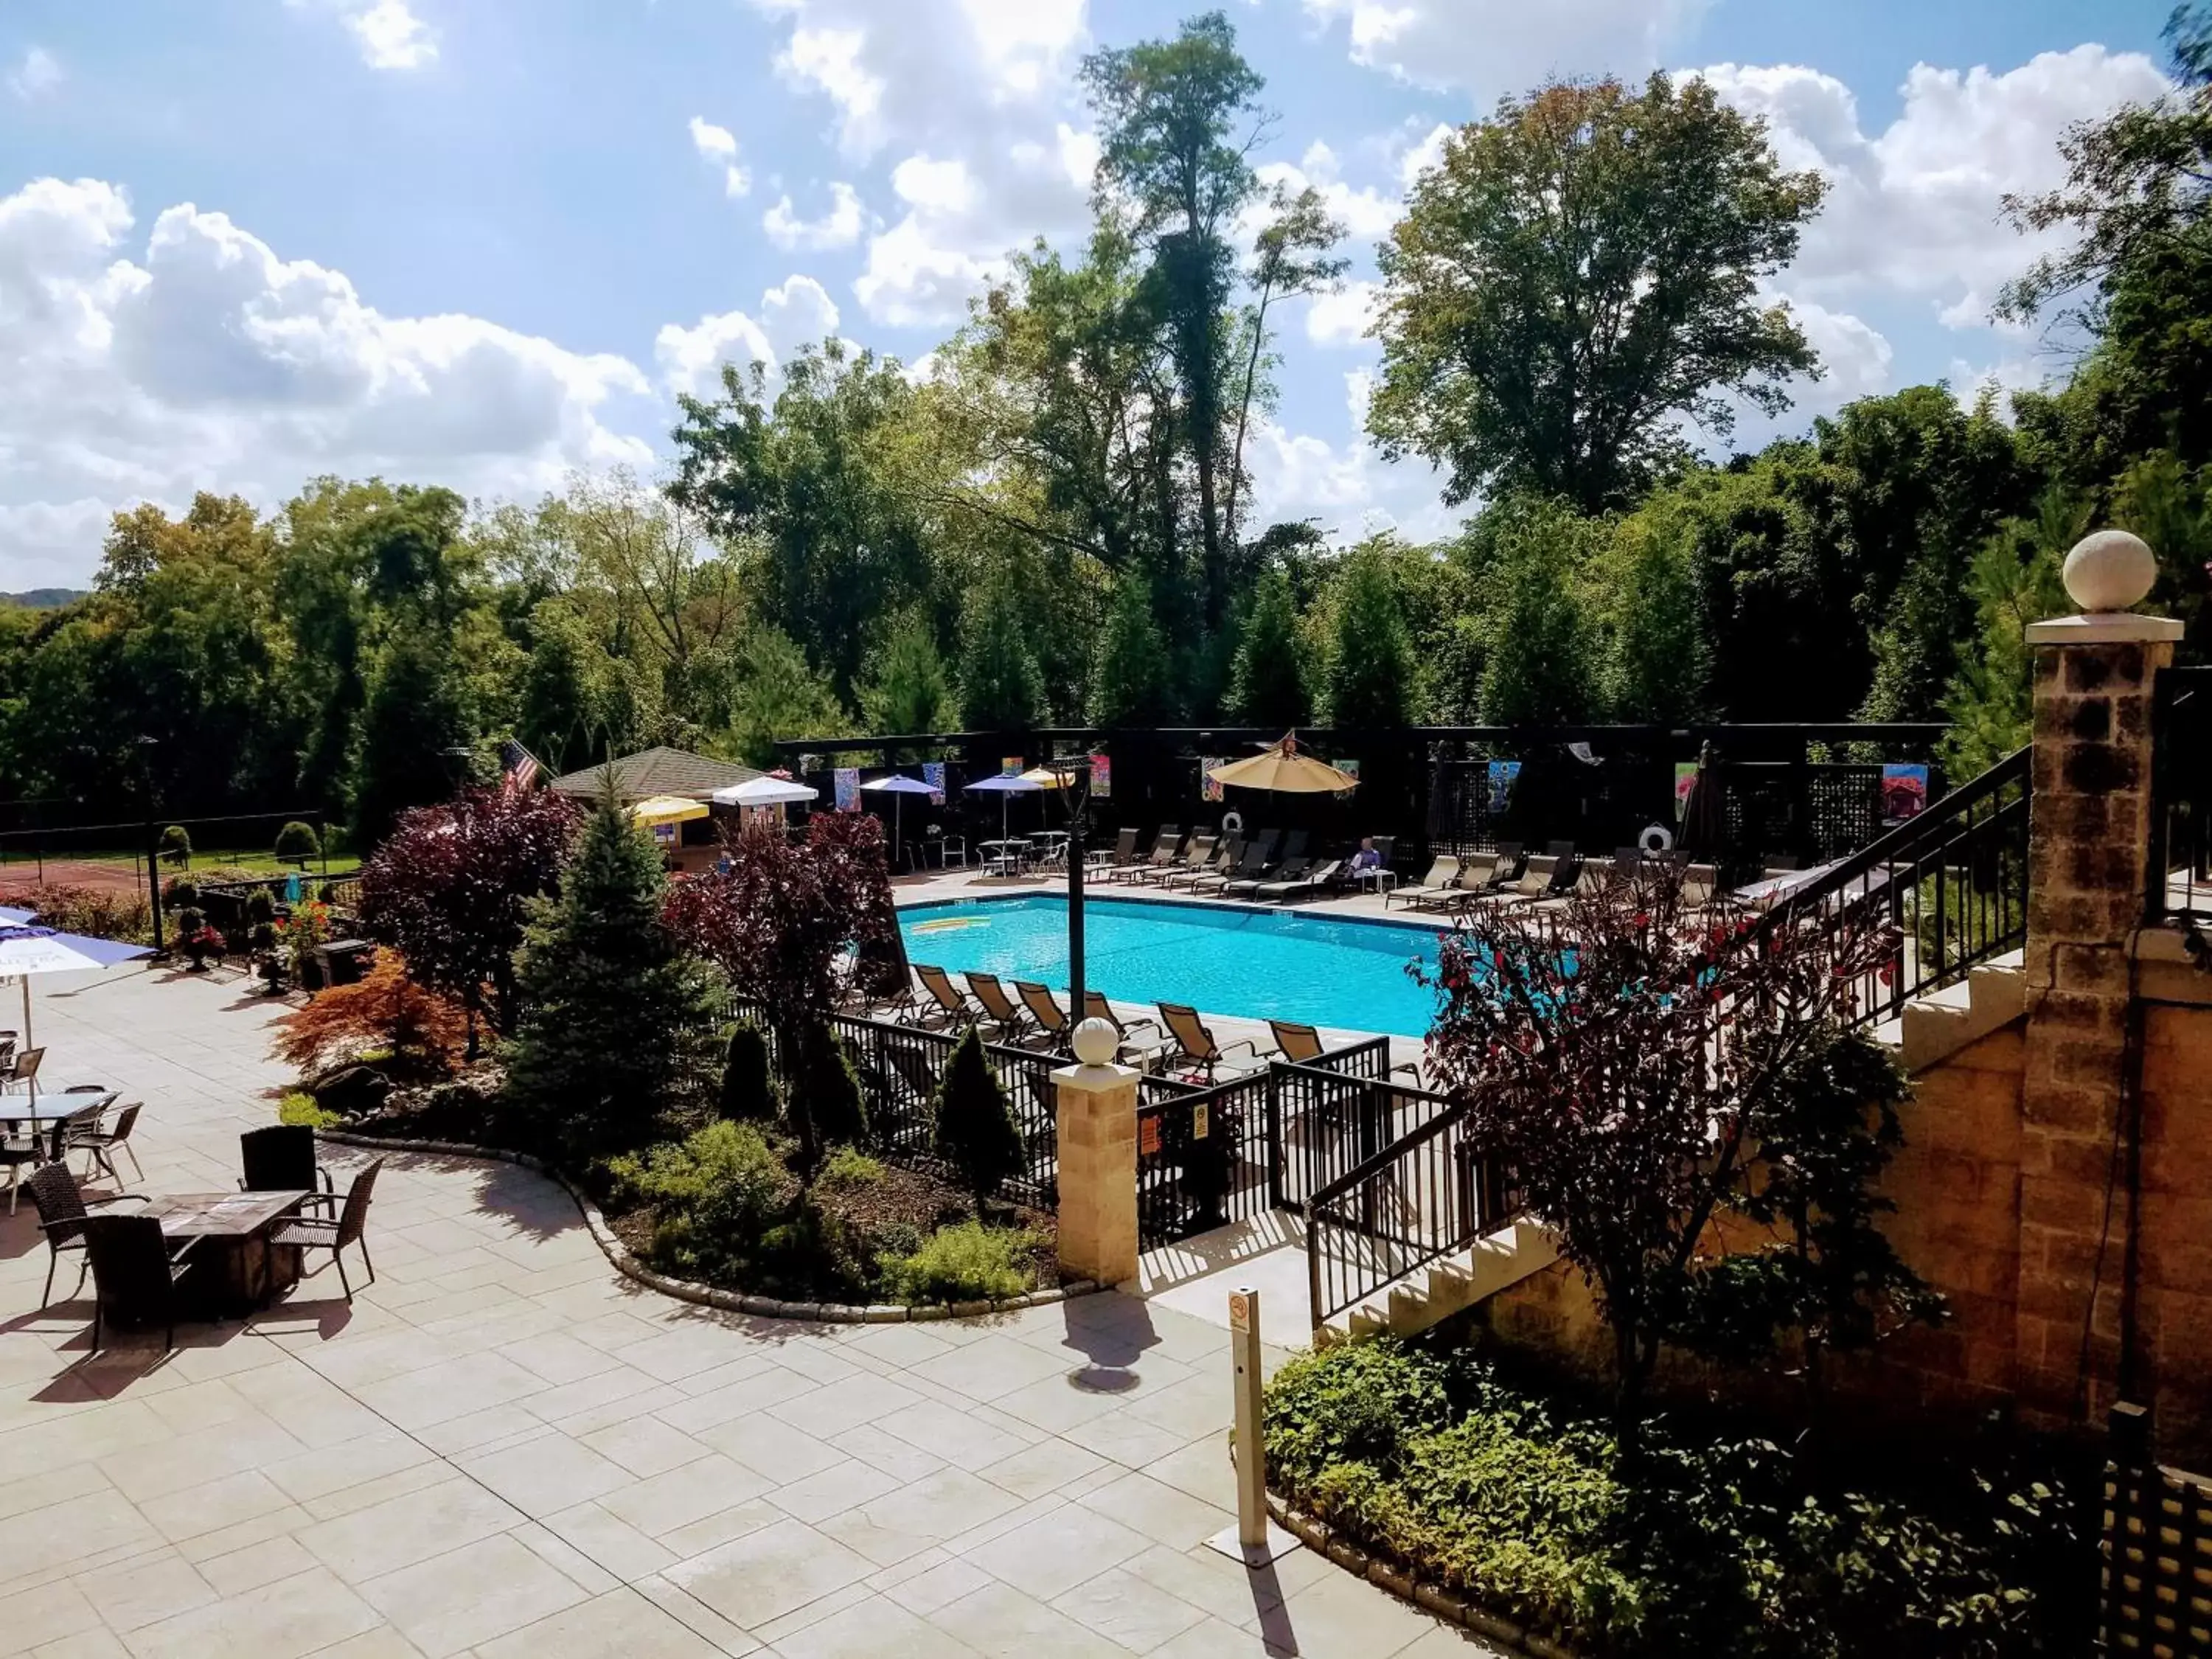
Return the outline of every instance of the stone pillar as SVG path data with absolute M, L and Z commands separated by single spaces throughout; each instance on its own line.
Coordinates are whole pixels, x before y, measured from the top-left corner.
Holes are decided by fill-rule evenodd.
M 2088 537 L 2067 558 L 2067 589 L 2087 613 L 2030 626 L 2034 668 L 2021 1194 L 2020 1274 L 2016 1307 L 2017 1396 L 2024 1419 L 2050 1428 L 2075 1421 L 2087 1329 L 2091 1422 L 2101 1422 L 2117 1374 L 2127 1200 L 2117 1186 L 2133 943 L 2145 916 L 2153 859 L 2152 715 L 2155 674 L 2170 663 L 2181 623 L 2126 612 L 2148 592 L 2156 571 L 2148 547 L 2121 532 Z M 2107 1228 L 2107 1181 L 2115 1183 Z
M 1118 1039 L 1103 1021 L 1084 1020 L 1076 1031 L 1073 1048 L 1083 1063 L 1055 1070 L 1058 1148 L 1058 1257 L 1062 1271 L 1110 1286 L 1138 1277 L 1137 1116 L 1139 1072 L 1113 1062 Z

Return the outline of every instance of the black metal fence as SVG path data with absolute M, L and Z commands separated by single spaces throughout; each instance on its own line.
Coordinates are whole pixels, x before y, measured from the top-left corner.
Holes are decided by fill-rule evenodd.
M 2212 667 L 2162 669 L 2158 675 L 2154 761 L 2151 915 L 2175 917 L 2197 925 L 2212 925 Z

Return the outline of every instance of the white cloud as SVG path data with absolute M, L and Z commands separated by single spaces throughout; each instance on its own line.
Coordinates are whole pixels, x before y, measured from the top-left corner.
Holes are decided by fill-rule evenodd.
M 426 66 L 438 57 L 437 33 L 415 15 L 406 0 L 286 0 L 286 4 L 296 9 L 311 7 L 337 13 L 355 40 L 365 64 L 380 70 L 413 70 Z
M 751 189 L 751 173 L 740 161 L 738 141 L 732 131 L 695 115 L 689 121 L 689 131 L 696 150 L 702 158 L 722 170 L 726 196 L 733 198 L 746 196 Z
M 27 48 L 17 68 L 6 77 L 10 93 L 25 102 L 40 98 L 58 86 L 65 76 L 58 58 L 43 47 L 34 45 Z
M 1396 195 L 1384 195 L 1371 185 L 1354 191 L 1341 177 L 1340 160 L 1328 144 L 1318 141 L 1310 145 L 1297 164 L 1271 161 L 1255 169 L 1262 185 L 1269 187 L 1280 184 L 1295 191 L 1310 186 L 1319 192 L 1329 214 L 1344 226 L 1349 237 L 1356 242 L 1371 242 L 1387 234 L 1401 216 L 1402 198 Z
M 840 319 L 838 307 L 821 285 L 811 276 L 795 274 L 763 295 L 757 318 L 740 311 L 707 315 L 690 329 L 672 323 L 661 328 L 655 340 L 655 357 L 668 390 L 699 397 L 720 395 L 721 366 L 732 363 L 744 374 L 757 362 L 768 372 L 771 396 L 776 387 L 780 368 L 802 346 L 820 342 L 836 332 Z
M 386 474 L 489 494 L 552 488 L 572 468 L 651 464 L 650 447 L 610 427 L 603 417 L 614 400 L 652 392 L 641 373 L 622 356 L 578 354 L 474 316 L 390 317 L 367 304 L 343 275 L 304 260 L 288 261 L 226 216 L 185 204 L 163 210 L 134 258 L 134 216 L 123 191 L 102 180 L 41 179 L 0 199 L 0 360 L 11 365 L 10 397 L 0 402 L 0 586 L 21 586 L 32 566 L 51 577 L 64 539 L 82 534 L 93 514 L 146 498 L 179 506 L 197 489 L 234 490 L 273 502 L 317 473 Z M 73 573 L 81 578 L 96 555 L 96 533 L 76 544 Z
M 824 251 L 854 246 L 862 235 L 866 216 L 858 194 L 849 184 L 839 180 L 831 184 L 832 206 L 822 217 L 809 221 L 799 216 L 787 192 L 763 216 L 763 228 L 773 243 L 781 251 Z
M 1308 341 L 1318 345 L 1339 347 L 1361 345 L 1374 319 L 1375 307 L 1382 286 L 1373 281 L 1356 280 L 1346 283 L 1335 292 L 1319 295 L 1309 301 L 1304 327 Z
M 1547 76 L 1644 72 L 1659 64 L 1671 42 L 1685 38 L 1713 0 L 1304 0 L 1308 15 L 1326 27 L 1345 23 L 1352 60 L 1419 86 L 1466 90 L 1484 100 L 1522 91 Z
M 835 142 L 851 160 L 886 166 L 903 213 L 873 231 L 855 292 L 870 319 L 896 325 L 940 326 L 959 320 L 968 299 L 1001 270 L 1006 251 L 1040 234 L 1057 240 L 1079 233 L 1087 222 L 1087 194 L 1097 154 L 1095 137 L 1081 127 L 1081 102 L 1073 74 L 1087 40 L 1085 0 L 756 0 L 791 23 L 777 65 L 787 82 L 828 101 Z
M 1439 475 L 1420 460 L 1384 461 L 1364 437 L 1366 408 L 1374 380 L 1371 369 L 1346 371 L 1343 382 L 1351 435 L 1344 444 L 1310 434 L 1291 432 L 1271 416 L 1256 423 L 1246 458 L 1255 480 L 1253 510 L 1247 521 L 1254 533 L 1275 522 L 1311 520 L 1331 540 L 1350 540 L 1393 528 L 1417 542 L 1432 540 L 1449 533 L 1459 516 L 1443 504 Z

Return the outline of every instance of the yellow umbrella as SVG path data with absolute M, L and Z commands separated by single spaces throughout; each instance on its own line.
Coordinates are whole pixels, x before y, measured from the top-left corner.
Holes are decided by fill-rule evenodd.
M 1358 787 L 1357 777 L 1297 752 L 1295 735 L 1291 733 L 1255 757 L 1213 768 L 1206 775 L 1216 783 L 1286 793 L 1340 793 Z
M 704 817 L 709 815 L 709 808 L 706 803 L 685 798 L 660 795 L 641 801 L 630 807 L 629 812 L 635 822 L 643 825 L 653 826 Z
M 1066 775 L 1046 766 L 1040 766 L 1018 775 L 1024 781 L 1034 783 L 1045 789 L 1057 789 L 1064 787 L 1066 781 Z

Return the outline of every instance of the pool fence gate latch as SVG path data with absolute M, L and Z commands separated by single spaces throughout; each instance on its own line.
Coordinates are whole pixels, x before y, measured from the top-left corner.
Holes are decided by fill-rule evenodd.
M 1295 1536 L 1270 1521 L 1266 1504 L 1266 1468 L 1261 1426 L 1263 1374 L 1259 1292 L 1250 1287 L 1239 1287 L 1228 1297 L 1233 1378 L 1235 1449 L 1238 1522 L 1209 1539 L 1208 1546 L 1219 1553 L 1243 1560 L 1249 1568 L 1261 1570 L 1299 1545 Z

